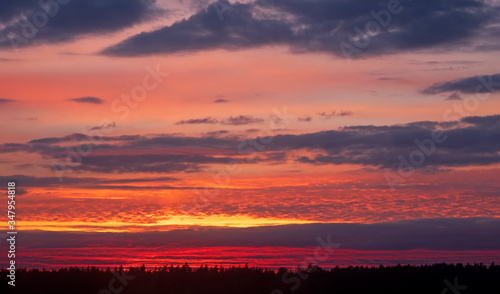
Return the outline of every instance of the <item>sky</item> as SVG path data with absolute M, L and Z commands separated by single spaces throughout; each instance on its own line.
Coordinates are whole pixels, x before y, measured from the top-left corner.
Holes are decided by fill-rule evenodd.
M 177 263 L 242 264 L 273 267 L 314 263 L 330 266 L 449 262 L 500 262 L 500 58 L 500 2 L 483 0 L 333 0 L 192 1 L 188 0 L 52 0 L 42 1 L 24 0 L 0 3 L 0 178 L 3 185 L 16 181 L 16 225 L 19 230 L 20 264 L 28 267 L 97 266 Z M 0 210 L 7 216 L 6 204 Z

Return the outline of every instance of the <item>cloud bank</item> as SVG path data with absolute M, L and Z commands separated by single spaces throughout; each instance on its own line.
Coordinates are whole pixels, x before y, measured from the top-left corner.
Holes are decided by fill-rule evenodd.
M 485 1 L 477 0 L 463 0 L 459 1 L 433 0 L 414 1 L 408 0 L 357 0 L 353 1 L 339 0 L 335 1 L 325 0 L 306 1 L 302 0 L 259 0 L 252 3 L 240 3 L 230 4 L 225 1 L 219 2 L 222 7 L 232 7 L 222 11 L 211 5 L 188 18 L 154 31 L 140 33 L 103 50 L 103 54 L 117 56 L 135 56 L 224 49 L 232 51 L 267 46 L 284 46 L 297 53 L 309 52 L 326 53 L 344 57 L 357 57 L 399 53 L 414 50 L 447 46 L 461 47 L 468 40 L 479 35 L 489 24 L 498 22 L 498 10 Z
M 340 243 L 340 249 L 367 250 L 410 250 L 415 249 L 438 250 L 497 250 L 500 246 L 500 220 L 489 218 L 467 218 L 463 219 L 428 219 L 368 224 L 354 224 L 342 223 L 291 225 L 249 228 L 222 228 L 210 227 L 168 231 L 163 232 L 127 233 L 87 233 L 83 234 L 60 232 L 25 232 L 23 236 L 25 244 L 32 248 L 41 247 L 48 248 L 52 247 L 65 248 L 85 247 L 95 243 L 104 243 L 110 247 L 126 244 L 130 247 L 179 246 L 180 244 L 202 246 L 264 246 L 301 247 L 318 246 L 317 238 L 330 236 L 331 242 Z
M 72 41 L 86 35 L 94 35 L 115 32 L 147 20 L 159 13 L 154 0 L 109 0 L 105 1 L 99 0 L 73 1 L 47 1 L 22 0 L 18 1 L 2 1 L 0 5 L 0 48 L 33 46 L 34 45 Z

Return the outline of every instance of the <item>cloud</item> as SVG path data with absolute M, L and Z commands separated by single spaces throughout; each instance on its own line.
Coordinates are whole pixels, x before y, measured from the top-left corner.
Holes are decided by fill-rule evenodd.
M 52 144 L 65 142 L 76 141 L 81 141 L 88 140 L 88 136 L 84 134 L 76 133 L 73 134 L 61 137 L 52 137 L 37 139 L 32 140 L 27 143 L 36 144 Z
M 445 82 L 435 84 L 423 90 L 422 93 L 429 95 L 433 95 L 442 93 L 447 92 L 460 92 L 465 94 L 484 93 L 500 91 L 500 74 L 493 74 L 491 75 L 486 75 L 469 77 L 461 79 Z
M 112 123 L 106 123 L 100 126 L 93 127 L 88 130 L 96 130 L 111 129 L 116 128 L 116 123 L 114 122 L 110 122 Z
M 224 125 L 231 125 L 235 126 L 252 124 L 265 122 L 264 121 L 264 120 L 260 118 L 255 118 L 252 116 L 239 115 L 241 116 L 232 117 L 232 116 L 225 120 L 221 122 Z
M 17 168 L 24 169 L 33 169 L 35 166 L 32 164 L 19 164 L 14 166 Z
M 212 117 L 205 117 L 207 118 L 182 120 L 178 122 L 176 122 L 176 125 L 191 124 L 216 124 L 220 121 Z
M 39 3 L 57 3 L 53 1 L 37 1 L 24 0 L 20 1 L 3 1 L 0 5 L 0 16 L 3 24 L 0 28 L 0 47 L 12 47 L 10 35 L 15 34 L 15 47 L 21 47 L 41 44 L 71 41 L 86 35 L 116 32 L 149 19 L 159 13 L 159 9 L 155 7 L 155 0 L 113 0 L 103 1 L 99 0 L 69 1 L 65 4 L 56 5 L 57 9 L 46 7 L 41 7 Z M 27 29 L 26 20 L 30 22 L 31 30 Z
M 455 93 L 452 94 L 445 99 L 446 100 L 452 100 L 450 101 L 458 100 L 462 100 L 461 96 L 459 94 L 455 92 Z
M 240 115 L 232 118 L 232 116 L 226 119 L 219 120 L 218 118 L 209 117 L 198 119 L 194 119 L 182 120 L 176 123 L 176 125 L 193 124 L 212 124 L 231 125 L 235 126 L 252 124 L 264 122 L 264 120 L 260 118 L 255 118 L 252 116 Z
M 312 118 L 308 116 L 306 117 L 300 117 L 299 116 L 298 121 L 306 122 L 308 122 L 312 121 Z
M 0 152 L 20 152 L 37 153 L 53 157 L 61 163 L 49 167 L 63 170 L 69 168 L 63 163 L 67 163 L 66 158 L 71 159 L 72 165 L 71 170 L 82 170 L 100 172 L 132 173 L 137 172 L 158 173 L 199 172 L 208 164 L 227 164 L 235 159 L 224 155 L 237 154 L 236 149 L 238 141 L 211 136 L 203 137 L 184 137 L 167 135 L 147 136 L 130 136 L 96 137 L 91 138 L 84 134 L 73 134 L 62 137 L 52 137 L 33 140 L 25 144 L 15 144 L 9 143 L 0 145 Z M 68 150 L 78 150 L 82 148 L 86 150 L 91 147 L 91 154 L 84 156 L 80 156 L 75 153 L 68 155 Z M 209 154 L 218 154 L 213 157 Z
M 230 132 L 227 130 L 219 130 L 217 131 L 207 132 L 207 135 L 210 136 L 216 137 L 229 134 Z
M 179 180 L 174 177 L 152 177 L 115 179 L 92 177 L 65 177 L 63 186 L 68 187 L 86 189 L 132 189 L 130 190 L 141 189 L 149 190 L 156 189 L 171 189 L 175 187 L 166 186 L 157 184 L 148 186 L 134 185 L 132 184 L 177 182 Z M 17 186 L 21 186 L 26 189 L 51 187 L 58 188 L 61 184 L 58 177 L 38 177 L 22 175 L 14 175 L 10 176 L 0 176 L 0 183 L 11 181 L 16 181 Z M 31 168 L 34 166 L 30 164 L 25 164 L 17 166 L 20 168 Z
M 433 60 L 435 61 L 414 61 L 410 62 L 410 64 L 417 65 L 451 65 L 478 65 L 484 63 L 480 61 L 466 60 L 451 60 L 439 61 Z
M 350 111 L 343 111 L 339 112 L 335 111 L 333 111 L 329 113 L 324 112 L 318 113 L 319 116 L 325 119 L 331 119 L 335 117 L 337 117 L 350 116 L 354 114 Z
M 0 61 L 5 62 L 15 62 L 19 61 L 19 59 L 5 58 L 0 58 Z
M 0 98 L 0 104 L 13 102 L 16 101 L 12 99 Z
M 398 169 L 401 162 L 399 158 L 408 158 L 412 152 L 424 148 L 432 151 L 417 168 L 438 170 L 443 167 L 480 166 L 492 165 L 500 163 L 500 115 L 466 117 L 454 122 L 442 122 L 422 121 L 399 125 L 377 126 L 349 126 L 334 130 L 300 134 L 283 134 L 249 140 L 243 140 L 236 137 L 222 137 L 215 133 L 197 137 L 185 137 L 173 135 L 123 136 L 105 136 L 101 138 L 91 138 L 98 143 L 90 143 L 90 138 L 83 134 L 72 134 L 67 136 L 36 139 L 25 143 L 7 143 L 0 145 L 0 152 L 19 152 L 36 153 L 64 161 L 68 153 L 66 145 L 73 150 L 77 150 L 79 145 L 92 144 L 92 155 L 82 157 L 82 163 L 77 169 L 106 172 L 196 172 L 211 164 L 224 164 L 236 159 L 243 163 L 251 163 L 243 158 L 257 152 L 256 162 L 272 162 L 271 157 L 266 157 L 266 153 L 299 150 L 306 151 L 298 157 L 290 155 L 286 158 L 302 163 L 318 165 L 335 165 L 352 164 L 383 169 Z M 254 119 L 237 117 L 225 123 L 232 124 L 251 123 Z M 442 142 L 430 144 L 433 132 L 440 130 Z M 268 144 L 257 150 L 259 140 Z M 165 149 L 173 152 L 166 154 Z
M 217 99 L 213 102 L 216 103 L 225 103 L 229 102 L 229 100 L 223 99 Z
M 333 130 L 314 133 L 295 135 L 278 135 L 271 138 L 266 138 L 266 141 L 272 141 L 265 150 L 294 150 L 305 149 L 317 155 L 297 157 L 298 162 L 320 165 L 329 164 L 339 165 L 346 164 L 354 164 L 381 168 L 398 169 L 400 163 L 399 156 L 406 158 L 415 150 L 420 150 L 416 142 L 427 142 L 432 136 L 433 131 L 438 130 L 443 131 L 444 142 L 435 145 L 435 151 L 430 155 L 426 157 L 420 168 L 451 166 L 488 165 L 500 163 L 500 124 L 498 123 L 500 116 L 467 117 L 458 122 L 449 123 L 427 122 L 416 122 L 403 125 L 381 126 L 361 126 L 345 127 L 340 130 Z M 247 144 L 241 149 L 250 148 Z
M 197 227 L 159 232 L 122 233 L 33 232 L 27 231 L 23 233 L 24 239 L 29 248 L 65 248 L 90 246 L 96 242 L 103 244 L 107 247 L 118 247 L 125 243 L 130 247 L 149 247 L 164 246 L 167 239 L 170 246 L 186 246 L 184 244 L 195 244 L 202 247 L 221 246 L 250 246 L 311 247 L 318 246 L 317 237 L 329 238 L 332 243 L 340 243 L 340 249 L 361 250 L 445 250 L 449 251 L 462 250 L 497 250 L 500 246 L 500 220 L 493 218 L 458 218 L 454 219 L 440 218 L 376 223 L 372 224 L 338 223 L 272 226 L 241 228 Z
M 100 104 L 101 104 L 105 101 L 101 99 L 96 97 L 81 97 L 79 98 L 67 99 L 70 101 L 72 101 L 80 103 Z
M 497 20 L 498 10 L 484 1 L 474 0 L 449 1 L 445 0 L 426 0 L 420 1 L 402 0 L 391 13 L 379 12 L 388 9 L 388 0 L 369 0 L 339 1 L 319 0 L 312 2 L 304 0 L 259 0 L 252 3 L 231 3 L 222 1 L 226 5 L 230 5 L 233 9 L 224 13 L 224 21 L 220 20 L 215 10 L 210 6 L 185 19 L 154 31 L 140 33 L 103 50 L 102 54 L 118 56 L 134 56 L 224 49 L 233 51 L 268 46 L 286 46 L 294 53 L 326 53 L 346 57 L 356 57 L 398 53 L 428 48 L 463 46 L 465 41 L 477 37 L 482 30 Z M 373 33 L 366 33 L 368 27 Z
M 392 81 L 401 80 L 401 78 L 387 77 L 380 77 L 382 78 L 378 78 L 377 80 L 384 81 Z
M 482 128 L 486 130 L 494 130 L 499 127 L 500 127 L 500 115 L 495 115 L 493 116 L 488 116 L 484 117 L 476 116 L 466 117 L 462 119 L 462 122 L 474 125 L 475 127 Z
M 78 166 L 77 169 L 104 173 L 115 172 L 121 173 L 130 172 L 163 173 L 190 172 L 199 172 L 201 169 L 201 165 L 208 164 L 226 164 L 234 159 L 226 157 L 214 157 L 196 154 L 144 154 L 138 155 L 108 155 L 98 156 L 90 155 L 85 157 L 82 162 L 83 164 Z

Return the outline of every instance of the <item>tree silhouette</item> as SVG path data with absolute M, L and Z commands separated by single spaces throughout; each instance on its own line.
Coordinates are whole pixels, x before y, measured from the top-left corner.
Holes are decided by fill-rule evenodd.
M 35 269 L 30 270 L 20 269 L 16 272 L 16 287 L 8 286 L 7 270 L 2 268 L 0 279 L 0 293 L 75 294 L 135 293 L 148 294 L 165 293 L 186 294 L 190 293 L 217 294 L 231 293 L 248 294 L 260 293 L 265 294 L 345 293 L 424 294 L 429 293 L 470 294 L 479 293 L 483 294 L 500 293 L 500 267 L 493 263 L 488 267 L 482 264 L 467 265 L 457 264 L 442 264 L 415 266 L 406 265 L 370 267 L 352 267 L 325 269 L 313 265 L 295 270 L 291 270 L 282 267 L 277 270 L 246 266 L 240 267 L 226 267 L 202 265 L 198 268 L 192 268 L 186 263 L 182 265 L 157 267 L 149 269 L 144 265 L 125 270 L 122 265 L 116 269 L 91 267 L 81 268 L 71 267 L 57 270 Z

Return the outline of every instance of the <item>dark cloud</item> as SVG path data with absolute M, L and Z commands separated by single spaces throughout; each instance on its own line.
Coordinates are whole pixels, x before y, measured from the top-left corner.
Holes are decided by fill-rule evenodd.
M 57 10 L 39 6 L 39 2 L 45 3 L 49 2 L 57 3 L 54 1 L 19 0 L 21 1 L 2 1 L 0 5 L 0 17 L 3 25 L 0 30 L 0 47 L 12 47 L 11 40 L 8 36 L 16 35 L 17 47 L 49 43 L 54 43 L 70 41 L 85 35 L 110 33 L 121 30 L 148 19 L 158 13 L 154 0 L 113 0 L 103 1 L 99 0 L 69 1 L 65 4 L 57 5 Z M 32 30 L 26 29 L 26 19 L 33 25 L 37 24 L 38 28 L 34 26 Z M 48 11 L 48 15 L 43 11 Z
M 234 160 L 230 157 L 205 155 L 210 149 L 213 154 L 224 154 L 224 148 L 227 154 L 236 154 L 237 141 L 210 136 L 198 138 L 161 135 L 156 137 L 140 136 L 125 136 L 92 138 L 93 141 L 102 143 L 91 143 L 91 138 L 83 134 L 74 134 L 69 136 L 58 138 L 45 138 L 34 140 L 24 145 L 0 145 L 0 151 L 15 152 L 15 150 L 43 154 L 58 159 L 60 163 L 50 167 L 59 170 L 83 170 L 110 173 L 108 172 L 125 173 L 140 172 L 157 173 L 200 172 L 207 164 L 226 164 Z M 91 149 L 90 155 L 79 156 L 75 150 L 89 150 L 89 145 Z M 71 167 L 66 166 L 67 158 L 71 158 Z M 55 144 L 66 143 L 72 144 L 64 147 Z M 163 154 L 171 149 L 173 153 Z M 196 148 L 205 148 L 202 152 Z M 155 150 L 166 150 L 159 153 Z M 185 154 L 180 154 L 176 150 L 180 151 Z M 120 155 L 124 152 L 128 155 Z M 103 156 L 101 152 L 106 152 Z
M 253 246 L 314 247 L 319 245 L 317 240 L 318 236 L 327 241 L 328 235 L 330 242 L 340 244 L 339 249 L 364 250 L 410 250 L 414 249 L 427 250 L 497 250 L 500 246 L 500 220 L 492 218 L 470 218 L 460 219 L 428 219 L 368 224 L 342 223 L 290 225 L 248 228 L 233 228 L 199 227 L 187 229 L 158 232 L 130 233 L 109 233 L 23 232 L 23 239 L 30 248 L 55 248 L 86 247 L 95 243 L 104 244 L 108 247 L 116 247 L 126 243 L 128 247 L 163 246 L 167 243 L 172 246 L 182 246 L 182 244 L 195 244 L 200 247 L 207 246 Z
M 325 112 L 318 113 L 319 116 L 325 119 L 330 119 L 335 117 L 350 116 L 354 114 L 350 111 L 344 111 L 336 112 L 338 111 L 333 111 L 329 113 Z
M 0 150 L 2 153 L 17 152 L 29 152 L 31 147 L 32 146 L 28 144 L 10 143 L 5 143 L 1 145 L 0 146 Z
M 215 124 L 219 123 L 219 120 L 212 117 L 205 117 L 207 118 L 182 120 L 176 123 L 177 125 L 190 124 Z
M 500 91 L 500 74 L 494 74 L 492 75 L 475 76 L 441 83 L 437 83 L 423 90 L 422 93 L 432 95 L 447 92 L 460 92 L 465 94 L 484 93 Z
M 266 150 L 288 150 L 307 149 L 318 154 L 314 156 L 304 156 L 296 159 L 301 162 L 320 165 L 325 164 L 355 164 L 385 168 L 397 169 L 400 163 L 399 156 L 406 158 L 415 150 L 421 150 L 417 142 L 429 142 L 434 131 L 439 130 L 443 131 L 444 142 L 434 144 L 435 148 L 419 167 L 421 168 L 447 166 L 487 165 L 500 163 L 500 125 L 498 124 L 499 116 L 463 118 L 462 122 L 468 125 L 432 122 L 417 122 L 404 125 L 382 126 L 368 126 L 346 127 L 340 130 L 334 130 L 315 133 L 296 135 L 278 135 L 273 137 L 271 143 L 266 146 Z M 249 150 L 254 151 L 249 145 L 245 145 Z M 272 139 L 266 137 L 266 141 Z
M 78 141 L 86 141 L 90 139 L 87 135 L 79 133 L 75 133 L 73 134 L 61 137 L 53 137 L 37 139 L 29 141 L 28 143 L 37 144 L 52 144 L 65 142 Z M 109 138 L 104 138 L 107 139 L 120 140 L 120 137 L 107 137 Z M 137 136 L 132 137 L 137 139 Z
M 263 119 L 259 118 L 255 118 L 252 116 L 239 115 L 241 116 L 231 117 L 224 119 L 220 120 L 212 117 L 208 117 L 199 119 L 194 119 L 182 120 L 176 123 L 177 125 L 190 124 L 212 124 L 231 125 L 235 126 L 252 124 L 256 123 L 260 123 L 264 121 Z
M 107 173 L 112 172 L 124 173 L 127 172 L 167 173 L 183 172 L 197 172 L 201 170 L 201 165 L 208 164 L 225 164 L 231 161 L 233 158 L 221 157 L 212 157 L 199 154 L 181 155 L 175 154 L 171 155 L 157 154 L 142 154 L 140 155 L 116 155 L 96 156 L 90 155 L 85 157 L 82 161 L 82 165 L 77 167 L 78 170 L 84 170 Z
M 398 53 L 412 50 L 442 46 L 463 45 L 463 41 L 474 37 L 488 25 L 497 20 L 498 11 L 482 0 L 464 0 L 458 1 L 436 0 L 425 0 L 421 1 L 401 0 L 400 4 L 392 8 L 392 14 L 379 11 L 388 11 L 388 1 L 384 0 L 370 0 L 340 1 L 318 0 L 312 2 L 304 0 L 259 0 L 249 4 L 221 2 L 234 8 L 224 12 L 224 21 L 220 20 L 215 10 L 210 6 L 187 18 L 166 27 L 150 32 L 141 33 L 103 50 L 104 55 L 131 56 L 197 51 L 219 49 L 236 50 L 267 46 L 287 46 L 292 52 L 320 52 L 351 57 Z M 366 34 L 367 28 L 374 33 Z M 389 1 L 392 4 L 400 1 Z
M 342 111 L 337 115 L 342 116 L 349 116 L 353 115 L 353 112 L 351 111 Z
M 168 189 L 174 187 L 162 186 L 156 184 L 153 186 L 132 186 L 130 184 L 167 182 L 169 183 L 178 181 L 178 179 L 173 177 L 136 178 L 114 179 L 91 177 L 65 177 L 64 182 L 64 187 L 70 187 L 86 189 L 136 189 L 140 188 L 145 189 Z M 61 183 L 57 177 L 38 177 L 22 175 L 14 175 L 10 176 L 0 176 L 0 183 L 11 181 L 15 181 L 17 186 L 22 187 L 23 189 L 53 187 L 60 187 Z M 24 165 L 24 168 L 32 167 L 32 165 Z
M 232 117 L 232 116 L 222 122 L 223 125 L 231 125 L 235 126 L 252 124 L 265 122 L 264 121 L 264 120 L 260 118 L 255 118 L 252 116 L 239 115 L 241 116 Z
M 234 150 L 234 148 L 239 142 L 235 140 L 213 137 L 185 137 L 170 135 L 162 135 L 158 136 L 154 136 L 148 137 L 144 136 L 140 136 L 136 138 L 130 138 L 128 143 L 122 145 L 123 148 L 128 149 L 140 150 L 148 148 L 158 147 L 165 148 L 176 148 L 197 147 L 201 147 L 223 151 Z M 105 140 L 113 140 L 118 137 L 105 138 Z
M 0 104 L 13 102 L 16 101 L 12 99 L 0 98 Z
M 415 150 L 425 149 L 428 154 L 423 162 L 417 168 L 435 170 L 444 167 L 490 165 L 500 163 L 500 115 L 480 117 L 465 117 L 459 121 L 449 122 L 422 121 L 400 125 L 380 126 L 352 126 L 339 129 L 312 133 L 289 135 L 284 134 L 271 137 L 253 138 L 244 141 L 236 137 L 219 137 L 222 133 L 207 134 L 201 137 L 184 137 L 172 135 L 122 136 L 94 138 L 97 143 L 90 144 L 89 137 L 83 134 L 73 134 L 65 137 L 36 139 L 26 143 L 7 143 L 0 145 L 0 152 L 22 152 L 37 153 L 54 158 L 64 160 L 68 154 L 69 150 L 86 149 L 89 143 L 92 147 L 92 154 L 82 157 L 82 163 L 78 168 L 84 170 L 107 172 L 192 172 L 201 170 L 204 165 L 228 163 L 236 157 L 243 158 L 247 155 L 259 152 L 263 156 L 257 156 L 257 162 L 273 161 L 265 153 L 306 149 L 309 153 L 296 158 L 288 157 L 299 162 L 318 165 L 333 164 L 333 165 L 354 164 L 385 169 L 398 169 L 401 162 L 400 157 L 408 159 Z M 438 136 L 444 139 L 437 142 L 431 138 L 437 130 L 444 132 Z M 233 123 L 237 125 L 248 120 L 237 118 Z M 173 154 L 166 154 L 157 150 L 173 150 Z M 265 148 L 261 148 L 260 142 L 266 142 Z M 59 144 L 69 144 L 68 147 Z M 184 153 L 178 154 L 179 149 Z M 243 163 L 250 163 L 242 159 Z
M 90 128 L 89 130 L 96 130 L 111 129 L 116 128 L 116 123 L 114 122 L 110 122 L 112 123 L 107 123 L 102 125 Z
M 227 130 L 219 130 L 217 131 L 207 132 L 208 137 L 209 136 L 211 136 L 215 137 L 229 134 L 229 131 Z
M 229 100 L 223 99 L 217 99 L 213 102 L 216 103 L 225 103 L 229 102 Z
M 482 128 L 486 130 L 499 128 L 500 126 L 500 115 L 496 115 L 492 116 L 488 116 L 484 117 L 476 116 L 466 117 L 462 119 L 462 122 L 474 125 L 476 127 Z
M 79 98 L 75 98 L 69 99 L 67 100 L 72 101 L 80 103 L 100 104 L 101 104 L 105 101 L 101 99 L 96 97 L 81 97 Z

